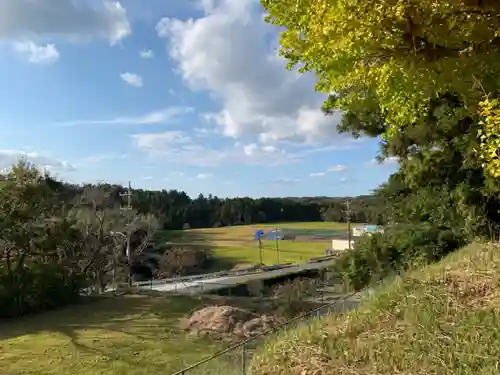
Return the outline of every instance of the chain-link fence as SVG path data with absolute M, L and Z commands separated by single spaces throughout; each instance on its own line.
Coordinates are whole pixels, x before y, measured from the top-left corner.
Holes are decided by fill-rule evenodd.
M 266 340 L 274 333 L 293 329 L 302 323 L 307 320 L 315 319 L 332 311 L 338 312 L 342 312 L 350 309 L 357 305 L 357 299 L 351 299 L 355 294 L 345 295 L 320 307 L 307 312 L 293 318 L 261 334 L 234 345 L 184 369 L 177 372 L 174 375 L 245 375 L 250 368 L 252 357 L 258 347 L 263 345 Z

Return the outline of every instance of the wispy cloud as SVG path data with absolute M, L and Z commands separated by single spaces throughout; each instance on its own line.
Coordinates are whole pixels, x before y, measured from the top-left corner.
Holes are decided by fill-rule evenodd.
M 347 170 L 347 167 L 348 166 L 339 164 L 337 165 L 332 166 L 327 169 L 328 172 L 341 172 Z
M 176 107 L 169 107 L 137 116 L 131 116 L 117 117 L 109 119 L 76 120 L 58 123 L 57 125 L 64 126 L 93 125 L 140 125 L 163 124 L 172 122 L 182 115 L 192 112 L 195 108 L 178 106 Z
M 367 166 L 378 165 L 389 165 L 394 166 L 392 165 L 397 165 L 399 161 L 399 157 L 393 156 L 389 157 L 388 157 L 381 161 L 377 160 L 377 158 L 374 158 L 367 162 L 366 164 Z
M 126 154 L 114 153 L 105 153 L 101 154 L 98 154 L 92 155 L 79 159 L 75 164 L 76 168 L 93 166 L 98 165 L 103 162 L 106 161 L 116 159 L 124 159 L 128 157 L 128 155 Z
M 173 145 L 186 144 L 190 142 L 190 138 L 180 131 L 164 131 L 166 132 L 154 133 L 144 133 L 131 135 L 131 136 L 135 143 L 136 147 L 142 150 L 146 150 L 154 154 L 159 151 L 172 146 Z
M 301 182 L 301 180 L 297 178 L 293 178 L 283 177 L 284 178 L 279 178 L 272 180 L 273 183 L 279 185 L 284 185 L 295 184 Z
M 345 165 L 337 164 L 338 165 L 329 166 L 325 172 L 316 172 L 310 173 L 310 175 L 309 176 L 314 178 L 327 176 L 325 175 L 328 173 L 336 173 L 345 171 L 349 168 Z
M 0 169 L 4 171 L 21 159 L 24 159 L 34 164 L 39 168 L 48 170 L 52 172 L 71 171 L 75 171 L 75 166 L 68 162 L 63 160 L 59 160 L 48 155 L 46 155 L 36 152 L 27 152 L 19 150 L 14 150 L 4 149 L 0 151 Z
M 134 87 L 138 88 L 143 87 L 143 80 L 141 76 L 133 73 L 125 72 L 127 73 L 124 73 L 120 74 L 120 78 L 126 83 Z
M 223 146 L 215 147 L 206 142 L 181 131 L 175 130 L 171 131 L 163 132 L 140 133 L 131 135 L 131 138 L 136 148 L 150 156 L 172 164 L 181 163 L 186 165 L 190 165 L 202 167 L 239 164 L 254 165 L 264 165 L 268 167 L 279 165 L 295 163 L 299 160 L 295 154 L 289 153 L 285 150 L 269 145 L 263 146 L 255 143 L 245 144 L 237 143 L 231 146 Z
M 39 45 L 31 41 L 15 42 L 14 45 L 14 50 L 27 59 L 30 64 L 40 64 L 49 65 L 54 63 L 58 60 L 60 56 L 58 50 L 54 44 Z
M 149 59 L 154 57 L 154 53 L 153 51 L 149 49 L 150 50 L 144 50 L 140 51 L 140 57 L 144 59 Z
M 198 174 L 197 174 L 196 178 L 199 179 L 206 179 L 214 176 L 212 175 L 214 174 L 208 173 L 200 173 Z
M 310 173 L 310 177 L 323 177 L 327 174 L 324 172 L 313 172 L 315 173 Z

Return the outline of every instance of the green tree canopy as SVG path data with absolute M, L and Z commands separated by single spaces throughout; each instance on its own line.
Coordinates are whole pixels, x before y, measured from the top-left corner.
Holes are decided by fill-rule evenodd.
M 315 71 L 318 75 L 318 89 L 327 93 L 332 92 L 346 93 L 340 102 L 350 108 L 358 104 L 372 101 L 374 93 L 390 126 L 402 126 L 416 121 L 433 93 L 454 92 L 473 112 L 484 92 L 496 92 L 499 86 L 500 68 L 497 62 L 500 50 L 500 3 L 496 1 L 466 0 L 335 0 L 261 0 L 269 14 L 268 21 L 286 28 L 281 37 L 282 53 L 290 62 L 290 66 L 301 65 L 303 71 Z
M 378 193 L 390 202 L 388 210 L 396 221 L 432 222 L 439 226 L 460 227 L 472 234 L 488 232 L 487 228 L 498 230 L 500 202 L 498 198 L 500 170 L 500 105 L 498 101 L 500 78 L 500 1 L 488 0 L 260 0 L 268 13 L 267 21 L 282 28 L 280 53 L 289 61 L 288 68 L 298 67 L 301 72 L 314 72 L 317 78 L 317 90 L 326 94 L 324 109 L 327 114 L 340 109 L 345 114 L 338 130 L 356 135 L 380 136 L 382 156 L 398 156 L 401 169 Z
M 326 110 L 339 109 L 346 113 L 341 130 L 349 130 L 356 134 L 381 135 L 388 142 L 398 143 L 401 133 L 415 124 L 422 123 L 434 101 L 444 95 L 453 95 L 460 104 L 450 115 L 456 118 L 477 120 L 478 116 L 484 117 L 480 143 L 474 151 L 485 163 L 484 167 L 495 176 L 500 175 L 500 163 L 495 152 L 500 142 L 497 138 L 500 122 L 498 118 L 498 104 L 490 101 L 499 93 L 500 77 L 500 1 L 490 0 L 260 0 L 268 13 L 268 21 L 285 29 L 281 36 L 281 53 L 289 62 L 289 68 L 298 66 L 302 72 L 314 72 L 317 76 L 317 90 L 331 95 L 325 103 Z

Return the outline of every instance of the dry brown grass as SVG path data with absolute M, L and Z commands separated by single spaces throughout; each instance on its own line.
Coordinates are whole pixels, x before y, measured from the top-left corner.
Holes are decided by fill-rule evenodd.
M 411 272 L 380 289 L 358 309 L 343 316 L 329 316 L 287 334 L 268 344 L 253 360 L 251 375 L 324 375 L 328 374 L 371 375 L 391 374 L 406 375 L 483 375 L 500 373 L 500 247 L 489 244 L 473 244 L 448 257 L 439 263 L 420 271 Z

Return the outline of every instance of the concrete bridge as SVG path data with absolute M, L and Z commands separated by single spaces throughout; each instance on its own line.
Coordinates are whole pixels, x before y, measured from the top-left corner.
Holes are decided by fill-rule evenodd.
M 221 289 L 225 289 L 248 283 L 251 281 L 261 280 L 262 281 L 275 278 L 281 278 L 294 275 L 306 274 L 319 271 L 332 266 L 336 260 L 335 258 L 330 258 L 323 261 L 314 262 L 302 264 L 293 264 L 269 266 L 261 270 L 256 270 L 248 272 L 244 270 L 204 275 L 172 279 L 156 280 L 134 283 L 134 286 L 140 289 L 151 290 L 162 292 L 169 292 L 183 294 L 196 294 L 208 292 L 214 292 Z

